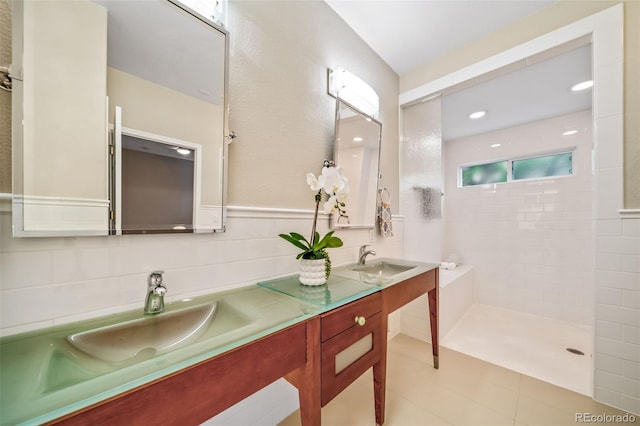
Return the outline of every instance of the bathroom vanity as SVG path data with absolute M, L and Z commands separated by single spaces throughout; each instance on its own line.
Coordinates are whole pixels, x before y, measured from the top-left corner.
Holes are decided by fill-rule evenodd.
M 434 368 L 438 363 L 438 282 L 437 265 L 416 264 L 410 268 L 374 285 L 355 278 L 352 269 L 337 267 L 327 285 L 317 288 L 306 288 L 297 283 L 297 275 L 260 283 L 256 286 L 204 296 L 190 301 L 173 303 L 159 316 L 189 312 L 189 317 L 205 303 L 216 303 L 217 309 L 213 321 L 202 334 L 182 347 L 159 355 L 134 348 L 135 356 L 116 363 L 105 362 L 83 353 L 69 343 L 68 336 L 111 327 L 140 314 L 129 314 L 88 321 L 48 330 L 3 338 L 1 348 L 2 372 L 0 376 L 3 397 L 1 423 L 90 424 L 200 424 L 283 376 L 298 389 L 302 425 L 321 425 L 321 407 L 325 405 L 367 370 L 373 366 L 376 422 L 384 423 L 388 315 L 393 311 L 428 292 L 433 344 Z

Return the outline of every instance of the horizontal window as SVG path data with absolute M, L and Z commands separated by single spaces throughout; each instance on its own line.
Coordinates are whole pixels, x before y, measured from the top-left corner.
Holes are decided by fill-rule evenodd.
M 535 156 L 525 158 L 511 159 L 502 161 L 464 166 L 460 167 L 460 183 L 461 187 L 488 184 L 501 183 L 519 180 L 544 178 L 558 176 L 565 176 L 573 174 L 573 152 L 564 152 L 555 154 Z
M 513 180 L 540 178 L 547 177 L 572 175 L 572 152 L 565 153 L 515 160 L 512 161 L 512 170 Z
M 490 163 L 462 167 L 462 186 L 467 186 L 505 182 L 507 181 L 507 161 Z

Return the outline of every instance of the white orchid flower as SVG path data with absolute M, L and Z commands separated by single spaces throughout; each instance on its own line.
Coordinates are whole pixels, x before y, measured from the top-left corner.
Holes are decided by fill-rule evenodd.
M 334 212 L 336 208 L 337 201 L 335 196 L 331 196 L 323 205 L 324 213 L 329 214 L 335 213 Z
M 324 177 L 324 181 L 322 186 L 325 192 L 330 196 L 342 191 L 346 184 L 345 179 L 341 174 L 341 169 L 336 167 L 324 167 L 322 170 L 322 177 Z
M 313 173 L 307 173 L 307 183 L 313 191 L 317 191 L 320 190 L 323 186 L 324 181 L 324 177 L 320 175 L 317 179 Z

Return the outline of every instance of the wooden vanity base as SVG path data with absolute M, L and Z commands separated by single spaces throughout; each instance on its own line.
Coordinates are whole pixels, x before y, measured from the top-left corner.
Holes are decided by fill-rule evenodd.
M 146 426 L 150 424 L 177 425 L 198 425 L 282 377 L 298 388 L 302 426 L 321 426 L 321 408 L 372 366 L 376 424 L 383 425 L 385 417 L 388 315 L 392 312 L 428 292 L 434 366 L 438 369 L 438 270 L 435 269 L 416 276 L 355 301 L 237 348 L 51 422 L 48 424 L 79 425 L 108 425 L 121 424 Z M 371 349 L 336 373 L 336 355 L 367 335 L 371 335 Z
M 153 424 L 170 425 L 198 425 L 280 378 L 293 372 L 305 377 L 301 399 L 304 395 L 304 406 L 318 412 L 317 416 L 304 412 L 309 416 L 304 425 L 318 426 L 320 419 L 319 391 L 314 390 L 315 375 L 319 368 L 315 365 L 320 349 L 313 346 L 313 342 L 318 341 L 316 331 L 319 327 L 319 319 L 312 319 L 280 331 L 152 382 L 56 420 L 48 424 L 77 425 L 136 425 L 145 426 Z
M 428 299 L 431 335 L 432 339 L 432 351 L 434 363 L 434 368 L 439 368 L 439 364 L 438 360 L 439 352 L 438 320 L 439 316 L 439 296 L 438 269 L 434 269 L 406 280 L 402 282 L 386 288 L 382 289 L 383 303 L 383 313 L 387 315 L 428 292 Z

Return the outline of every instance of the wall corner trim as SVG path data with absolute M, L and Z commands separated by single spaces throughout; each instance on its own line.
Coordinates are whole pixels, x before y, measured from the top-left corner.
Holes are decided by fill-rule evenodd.
M 618 213 L 621 219 L 640 219 L 640 209 L 622 209 L 618 210 Z

